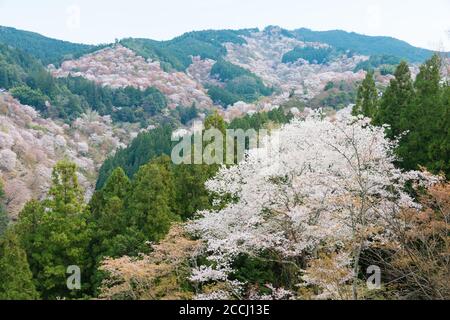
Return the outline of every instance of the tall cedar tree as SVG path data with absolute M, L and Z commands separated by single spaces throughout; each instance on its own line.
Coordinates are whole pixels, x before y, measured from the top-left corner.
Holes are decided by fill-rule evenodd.
M 369 71 L 364 80 L 358 90 L 356 104 L 353 110 L 353 115 L 359 115 L 361 114 L 368 117 L 373 118 L 377 110 L 378 104 L 378 92 L 375 84 L 373 71 Z
M 27 255 L 37 288 L 42 297 L 46 299 L 67 298 L 79 298 L 90 289 L 88 281 L 82 281 L 90 277 L 91 263 L 87 248 L 90 240 L 90 232 L 87 226 L 87 209 L 83 198 L 83 194 L 76 177 L 76 165 L 63 161 L 55 166 L 52 177 L 53 181 L 48 198 L 41 202 L 35 201 L 29 202 L 19 216 L 17 231 Z M 82 290 L 68 290 L 67 285 L 67 270 L 68 266 L 78 266 L 81 270 Z
M 37 291 L 33 282 L 33 278 L 27 259 L 26 253 L 21 247 L 19 239 L 15 233 L 10 229 L 0 241 L 0 300 L 35 300 L 39 298 Z
M 395 79 L 391 80 L 389 85 L 384 93 L 380 103 L 378 111 L 375 116 L 374 121 L 376 125 L 390 124 L 390 127 L 387 131 L 387 136 L 392 139 L 398 136 L 404 132 L 408 124 L 405 120 L 409 112 L 409 108 L 414 98 L 414 88 L 410 70 L 408 64 L 402 61 L 395 71 Z
M 133 223 L 142 230 L 148 240 L 156 242 L 162 239 L 168 233 L 171 223 L 176 219 L 175 215 L 171 212 L 171 202 L 174 199 L 169 196 L 174 192 L 173 178 L 170 171 L 163 165 L 152 163 L 141 167 L 135 177 L 133 184 L 133 191 L 128 200 L 128 205 Z
M 445 91 L 449 89 L 441 86 L 441 60 L 438 55 L 434 55 L 433 57 L 420 67 L 420 71 L 414 84 L 416 94 L 402 122 L 409 132 L 402 141 L 398 153 L 403 160 L 402 166 L 407 169 L 415 169 L 420 166 L 424 166 L 437 173 L 444 169 L 448 175 L 448 149 L 445 148 L 445 137 L 449 127 L 445 127 L 448 122 L 448 113 L 449 105 L 445 98 Z

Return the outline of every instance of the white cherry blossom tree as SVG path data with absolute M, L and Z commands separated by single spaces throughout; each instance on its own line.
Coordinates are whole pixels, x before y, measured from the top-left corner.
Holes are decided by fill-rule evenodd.
M 330 118 L 317 113 L 303 120 L 297 119 L 266 138 L 262 148 L 251 150 L 244 161 L 234 167 L 223 167 L 215 178 L 206 184 L 211 192 L 231 195 L 235 200 L 221 210 L 200 212 L 200 218 L 189 225 L 189 230 L 204 240 L 210 266 L 202 266 L 194 271 L 191 280 L 201 282 L 228 282 L 231 294 L 239 294 L 243 284 L 228 280 L 233 271 L 232 262 L 240 254 L 263 258 L 261 252 L 275 252 L 281 263 L 295 265 L 299 270 L 303 268 L 298 258 L 315 259 L 319 251 L 325 251 L 340 259 L 337 263 L 348 268 L 348 272 L 342 272 L 342 281 L 351 286 L 351 298 L 358 299 L 357 288 L 361 253 L 367 248 L 378 243 L 395 240 L 390 227 L 395 223 L 402 223 L 396 219 L 401 208 L 417 208 L 417 205 L 404 189 L 406 182 L 425 184 L 432 183 L 438 179 L 419 172 L 403 172 L 394 166 L 396 158 L 393 152 L 397 142 L 386 140 L 384 132 L 385 128 L 372 126 L 369 119 L 352 117 L 347 109 Z M 317 285 L 321 281 L 313 281 L 313 276 L 304 271 L 304 278 L 298 278 L 298 285 Z M 279 152 L 274 156 L 275 148 Z

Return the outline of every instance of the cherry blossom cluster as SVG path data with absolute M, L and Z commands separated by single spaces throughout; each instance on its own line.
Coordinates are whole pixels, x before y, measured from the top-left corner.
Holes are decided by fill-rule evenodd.
M 419 208 L 403 187 L 408 182 L 427 184 L 435 182 L 439 179 L 420 172 L 404 172 L 393 165 L 398 160 L 393 152 L 398 142 L 386 139 L 384 127 L 371 126 L 370 119 L 351 116 L 348 110 L 343 110 L 333 117 L 326 117 L 317 112 L 305 119 L 296 119 L 279 130 L 264 138 L 263 147 L 249 151 L 245 160 L 236 166 L 222 168 L 214 179 L 207 182 L 207 188 L 216 194 L 229 195 L 235 200 L 222 209 L 200 212 L 200 217 L 188 226 L 188 230 L 205 241 L 210 267 L 203 266 L 195 270 L 191 280 L 200 282 L 225 281 L 233 273 L 232 262 L 240 254 L 255 256 L 268 251 L 275 252 L 286 260 L 300 256 L 309 256 L 319 248 L 327 248 L 330 252 L 343 253 L 338 256 L 347 258 L 339 264 L 355 266 L 362 250 L 377 242 L 393 241 L 391 227 L 397 222 L 397 215 L 402 208 Z M 275 156 L 273 150 L 279 151 Z

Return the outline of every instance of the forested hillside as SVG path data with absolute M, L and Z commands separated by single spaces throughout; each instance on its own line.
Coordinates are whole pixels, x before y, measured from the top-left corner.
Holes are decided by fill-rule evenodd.
M 77 44 L 49 38 L 33 32 L 19 30 L 8 27 L 0 26 L 0 43 L 19 49 L 33 56 L 45 65 L 52 64 L 60 64 L 63 60 L 75 58 L 94 50 L 97 50 L 100 46 Z
M 190 32 L 167 42 L 128 38 L 90 53 L 92 47 L 67 43 L 16 30 L 0 28 L 0 300 L 147 300 L 205 300 L 378 300 L 449 299 L 450 193 L 450 63 L 446 55 L 419 49 L 393 38 L 364 36 L 341 31 L 317 32 L 306 29 L 291 31 L 272 26 L 262 30 L 255 29 Z
M 156 59 L 163 62 L 163 67 L 176 69 L 182 71 L 189 67 L 192 62 L 191 56 L 199 56 L 204 59 L 206 58 L 216 60 L 226 55 L 226 50 L 223 44 L 227 43 L 244 44 L 245 40 L 241 36 L 250 34 L 253 29 L 247 30 L 223 30 L 219 31 L 211 30 L 187 33 L 172 40 L 159 42 L 158 41 L 143 39 L 125 39 L 121 41 L 121 44 L 135 51 L 146 58 Z
M 41 63 L 28 54 L 16 49 L 0 44 L 0 87 L 9 90 L 14 97 L 24 104 L 32 106 L 45 116 L 62 119 L 66 121 L 72 121 L 90 109 L 97 111 L 102 115 L 111 115 L 114 120 L 125 122 L 144 122 L 155 115 L 168 106 L 165 96 L 155 88 L 149 88 L 144 91 L 131 87 L 114 89 L 100 86 L 91 81 L 79 77 L 55 78 L 44 67 Z
M 304 28 L 303 28 L 292 31 L 292 34 L 299 39 L 303 41 L 326 43 L 336 48 L 350 50 L 366 55 L 392 55 L 411 62 L 422 62 L 431 57 L 433 53 L 432 51 L 411 46 L 411 45 L 403 41 L 389 37 L 376 37 L 363 35 L 355 33 L 351 33 L 340 30 L 326 31 L 315 31 Z

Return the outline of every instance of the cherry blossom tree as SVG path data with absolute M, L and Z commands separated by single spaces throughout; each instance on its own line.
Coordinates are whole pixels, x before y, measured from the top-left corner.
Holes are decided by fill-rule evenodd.
M 316 113 L 303 120 L 297 119 L 264 139 L 263 147 L 249 151 L 245 161 L 234 167 L 223 167 L 215 178 L 207 183 L 207 188 L 212 192 L 226 195 L 234 200 L 222 209 L 200 212 L 200 218 L 190 223 L 187 229 L 204 240 L 209 264 L 195 269 L 190 280 L 198 282 L 219 282 L 228 284 L 229 296 L 240 297 L 244 284 L 230 280 L 234 271 L 232 267 L 234 259 L 241 254 L 264 258 L 263 252 L 274 252 L 279 258 L 279 263 L 293 265 L 298 268 L 303 277 L 299 277 L 297 286 L 315 285 L 322 291 L 318 297 L 328 298 L 339 296 L 336 289 L 330 296 L 325 293 L 334 287 L 324 284 L 307 270 L 308 261 L 315 261 L 320 253 L 337 260 L 331 263 L 340 266 L 342 278 L 336 282 L 350 286 L 350 298 L 358 299 L 358 279 L 361 253 L 367 248 L 388 241 L 396 241 L 390 227 L 403 208 L 418 209 L 417 205 L 404 189 L 406 183 L 426 185 L 436 182 L 438 178 L 419 172 L 404 172 L 394 166 L 394 162 L 398 160 L 393 152 L 398 142 L 385 139 L 385 128 L 372 126 L 369 118 L 351 117 L 349 110 L 343 110 L 332 118 Z

